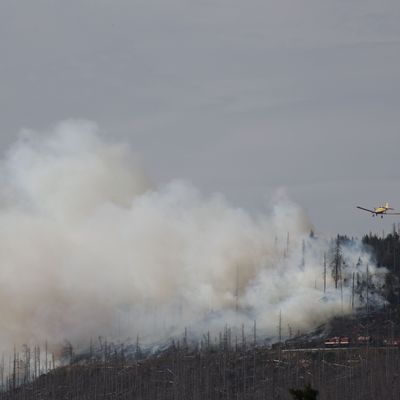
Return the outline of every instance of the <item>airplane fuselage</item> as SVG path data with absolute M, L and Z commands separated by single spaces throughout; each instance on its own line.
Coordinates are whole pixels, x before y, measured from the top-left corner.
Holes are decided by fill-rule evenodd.
M 377 214 L 382 214 L 387 212 L 388 208 L 384 207 L 376 207 L 378 208 L 374 208 L 374 213 Z
M 387 202 L 386 205 L 374 208 L 374 213 L 372 213 L 372 215 L 373 217 L 379 215 L 380 215 L 382 219 L 384 214 L 385 216 L 388 210 L 393 210 L 393 208 L 389 207 L 389 205 Z

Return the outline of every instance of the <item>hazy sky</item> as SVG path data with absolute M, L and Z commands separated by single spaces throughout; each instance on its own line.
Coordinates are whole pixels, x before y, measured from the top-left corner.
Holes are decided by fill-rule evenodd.
M 388 231 L 398 218 L 375 219 L 355 209 L 356 205 L 372 206 L 388 200 L 400 210 L 400 2 L 396 0 L 146 0 L 0 0 L 0 146 L 3 150 L 16 138 L 21 128 L 45 129 L 63 119 L 82 118 L 96 121 L 105 135 L 129 140 L 152 178 L 161 183 L 177 178 L 189 180 L 205 192 L 222 192 L 234 204 L 257 212 L 264 209 L 268 199 L 279 187 L 284 187 L 292 198 L 307 210 L 318 231 L 355 233 Z

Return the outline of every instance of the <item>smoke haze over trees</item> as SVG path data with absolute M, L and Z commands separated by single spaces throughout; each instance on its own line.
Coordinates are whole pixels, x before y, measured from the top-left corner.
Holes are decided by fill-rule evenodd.
M 219 332 L 226 325 L 234 327 L 249 326 L 256 320 L 258 329 L 267 337 L 276 337 L 279 318 L 294 330 L 306 330 L 338 314 L 349 313 L 364 301 L 362 296 L 354 297 L 351 281 L 354 274 L 365 277 L 367 264 L 373 285 L 379 286 L 383 281 L 384 269 L 378 270 L 362 244 L 356 240 L 340 245 L 340 274 L 332 275 L 324 261 L 332 248 L 331 239 L 309 233 L 314 228 L 302 209 L 281 191 L 267 204 L 265 213 L 253 216 L 243 209 L 232 207 L 222 195 L 204 196 L 188 182 L 176 181 L 161 187 L 154 187 L 138 167 L 131 149 L 123 143 L 107 142 L 94 123 L 86 121 L 67 121 L 46 132 L 23 131 L 19 140 L 6 153 L 1 164 L 0 250 L 2 255 L 0 296 L 3 307 L 0 323 L 0 346 L 8 349 L 15 341 L 22 343 L 37 342 L 47 338 L 49 346 L 67 339 L 74 343 L 87 342 L 88 337 L 100 335 L 124 340 L 139 335 L 150 344 L 170 338 L 186 330 L 193 338 L 207 332 Z M 381 303 L 380 293 L 371 291 L 369 302 Z

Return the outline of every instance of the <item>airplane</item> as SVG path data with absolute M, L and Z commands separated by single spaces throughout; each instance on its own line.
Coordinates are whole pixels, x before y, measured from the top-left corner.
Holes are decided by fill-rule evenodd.
M 380 215 L 382 219 L 384 215 L 400 215 L 400 213 L 390 213 L 386 212 L 389 210 L 393 210 L 395 209 L 390 207 L 388 202 L 386 202 L 385 205 L 373 208 L 373 210 L 368 209 L 360 206 L 357 206 L 357 208 L 368 212 L 372 213 L 372 217 L 379 215 Z

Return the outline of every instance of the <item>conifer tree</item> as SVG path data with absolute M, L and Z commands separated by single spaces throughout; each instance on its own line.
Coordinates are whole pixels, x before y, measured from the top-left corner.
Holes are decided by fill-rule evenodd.
M 310 384 L 308 384 L 303 388 L 305 389 L 289 389 L 290 394 L 292 395 L 293 399 L 298 400 L 316 400 L 318 395 L 318 391 L 312 388 Z

